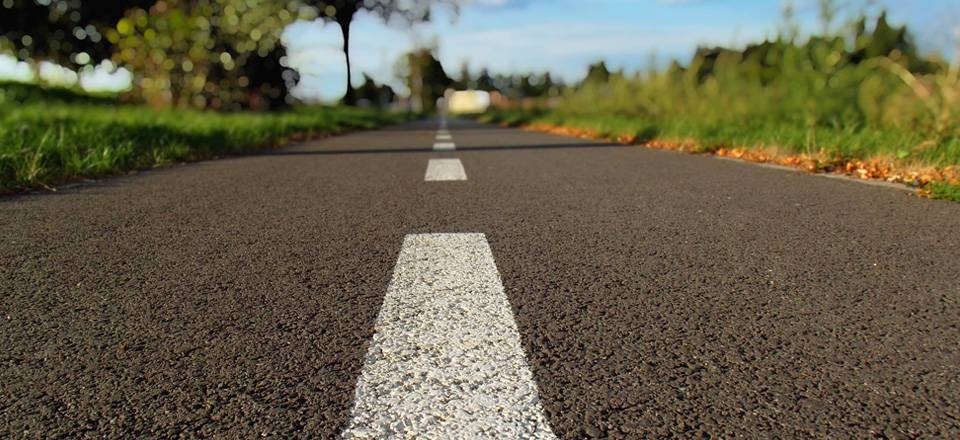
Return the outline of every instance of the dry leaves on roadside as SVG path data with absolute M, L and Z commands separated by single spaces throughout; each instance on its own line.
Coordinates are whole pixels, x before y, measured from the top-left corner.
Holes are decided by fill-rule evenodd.
M 822 155 L 792 154 L 773 147 L 758 146 L 753 148 L 733 147 L 722 147 L 705 153 L 759 163 L 772 163 L 801 169 L 811 172 L 836 172 L 866 180 L 881 180 L 894 183 L 900 183 L 918 188 L 921 195 L 927 193 L 922 189 L 932 182 L 960 183 L 960 169 L 954 166 L 949 166 L 939 169 L 927 166 L 923 167 L 901 164 L 891 158 L 881 157 L 862 160 L 854 160 Z M 629 134 L 603 135 L 595 130 L 554 125 L 545 123 L 533 123 L 522 126 L 523 129 L 581 138 L 598 139 L 606 139 L 629 145 L 637 144 L 638 136 Z M 640 144 L 646 147 L 658 149 L 700 153 L 704 151 L 695 139 L 653 139 Z

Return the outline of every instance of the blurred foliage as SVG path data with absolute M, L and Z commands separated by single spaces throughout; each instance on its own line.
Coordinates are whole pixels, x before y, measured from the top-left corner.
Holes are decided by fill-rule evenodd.
M 15 84 L 0 84 L 0 162 L 0 193 L 45 187 L 82 178 L 115 174 L 134 169 L 150 168 L 174 162 L 206 159 L 224 155 L 244 153 L 285 143 L 289 140 L 336 133 L 352 128 L 368 128 L 401 120 L 407 115 L 352 108 L 301 107 L 294 110 L 264 113 L 245 112 L 229 114 L 178 109 L 157 111 L 140 106 L 120 106 L 106 97 L 93 98 L 63 89 L 53 91 L 33 85 Z
M 10 107 L 34 103 L 55 104 L 86 104 L 113 105 L 117 103 L 117 98 L 115 94 L 104 93 L 98 94 L 81 93 L 67 88 L 51 87 L 38 87 L 37 85 L 14 82 L 6 82 L 0 81 L 0 109 Z
M 604 61 L 602 61 L 589 66 L 587 74 L 582 82 L 585 84 L 605 84 L 610 80 L 611 74 Z
M 845 31 L 813 37 L 801 44 L 787 36 L 737 50 L 722 48 L 700 48 L 686 67 L 674 62 L 668 69 L 632 75 L 607 71 L 604 65 L 593 65 L 586 80 L 574 90 L 567 91 L 563 103 L 555 110 L 558 115 L 589 117 L 597 116 L 640 119 L 663 126 L 685 125 L 712 128 L 718 133 L 749 130 L 758 133 L 803 133 L 768 140 L 809 154 L 817 149 L 850 149 L 852 145 L 824 145 L 825 140 L 843 138 L 825 137 L 824 133 L 901 133 L 905 135 L 876 140 L 879 145 L 853 144 L 868 150 L 881 149 L 902 159 L 912 156 L 920 156 L 951 164 L 960 163 L 960 151 L 956 146 L 960 133 L 960 83 L 956 66 L 950 67 L 946 62 L 920 56 L 906 27 L 892 27 L 881 13 L 871 27 L 863 17 L 855 21 Z
M 44 58 L 74 69 L 109 57 L 135 73 L 133 98 L 158 107 L 185 107 L 229 109 L 278 107 L 286 103 L 288 89 L 298 80 L 295 72 L 285 67 L 284 51 L 279 42 L 282 28 L 297 18 L 312 18 L 310 9 L 295 1 L 277 0 L 96 0 L 0 0 L 2 8 L 0 43 L 21 59 L 37 61 Z
M 455 83 L 446 73 L 442 65 L 435 55 L 436 48 L 421 47 L 417 48 L 406 54 L 399 59 L 395 68 L 397 75 L 408 87 L 415 112 L 432 112 L 436 107 L 436 100 L 444 95 L 445 90 Z
M 835 31 L 832 25 L 832 1 L 820 1 L 824 33 L 798 42 L 795 28 L 788 19 L 781 37 L 737 50 L 726 48 L 700 48 L 688 64 L 673 63 L 669 68 L 631 74 L 610 70 L 601 63 L 593 65 L 584 81 L 564 92 L 561 100 L 541 100 L 541 108 L 530 109 L 512 102 L 483 116 L 484 120 L 514 125 L 533 125 L 565 134 L 594 137 L 684 151 L 702 152 L 799 167 L 811 171 L 838 171 L 862 178 L 883 179 L 915 186 L 933 197 L 960 200 L 960 65 L 919 53 L 907 28 L 891 26 L 883 13 L 871 21 L 862 17 Z
M 138 74 L 134 86 L 135 94 L 154 107 L 172 106 L 237 110 L 241 108 L 257 109 L 282 106 L 287 98 L 287 91 L 297 80 L 295 72 L 285 67 L 284 51 L 280 41 L 280 30 L 298 17 L 297 3 L 281 1 L 214 0 L 160 0 L 149 9 L 133 8 L 105 34 L 115 46 L 115 60 Z
M 366 107 L 372 107 L 385 108 L 395 100 L 397 96 L 393 88 L 385 84 L 377 84 L 373 78 L 364 73 L 364 82 L 360 87 L 356 89 L 357 104 Z
M 99 0 L 95 1 L 67 0 L 0 0 L 0 48 L 6 48 L 22 60 L 35 61 L 45 59 L 73 69 L 108 59 L 112 54 L 112 47 L 103 34 L 103 30 L 113 26 L 130 7 L 150 7 L 156 0 Z
M 555 81 L 549 72 L 516 74 L 499 74 L 491 75 L 487 69 L 482 69 L 476 78 L 471 77 L 465 66 L 461 71 L 460 76 L 454 83 L 454 87 L 461 89 L 474 89 L 488 91 L 498 91 L 505 97 L 511 99 L 536 98 L 558 96 L 565 86 L 561 81 Z
M 352 20 L 359 11 L 369 11 L 387 20 L 398 20 L 409 23 L 429 20 L 433 4 L 446 3 L 458 11 L 459 0 L 410 1 L 402 0 L 354 0 L 348 1 L 276 0 L 0 0 L 0 47 L 33 64 L 44 59 L 75 69 L 109 59 L 133 71 L 135 76 L 131 98 L 157 107 L 188 107 L 227 110 L 277 108 L 289 102 L 288 92 L 298 79 L 296 72 L 286 66 L 285 52 L 280 40 L 283 29 L 294 20 L 320 17 L 338 23 L 342 30 L 349 78 L 349 31 Z M 348 86 L 347 103 L 355 103 L 354 89 Z

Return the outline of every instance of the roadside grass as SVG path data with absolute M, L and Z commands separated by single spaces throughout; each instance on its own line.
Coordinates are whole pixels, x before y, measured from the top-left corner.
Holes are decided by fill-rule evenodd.
M 363 109 L 305 107 L 277 113 L 218 113 L 183 110 L 158 111 L 136 106 L 115 104 L 113 100 L 97 97 L 72 99 L 67 91 L 54 91 L 61 99 L 49 99 L 49 95 L 28 97 L 22 100 L 0 100 L 0 193 L 11 193 L 33 188 L 45 188 L 79 179 L 119 174 L 128 171 L 162 166 L 174 162 L 203 160 L 225 155 L 248 153 L 258 149 L 282 145 L 292 140 L 334 134 L 353 129 L 369 128 L 401 120 L 407 116 Z M 18 96 L 33 94 L 21 90 Z
M 930 196 L 933 198 L 949 200 L 960 202 L 960 184 L 953 184 L 938 182 L 933 182 L 930 186 Z
M 907 28 L 891 26 L 883 12 L 874 16 L 863 15 L 839 27 L 824 26 L 824 32 L 801 39 L 788 34 L 737 48 L 699 47 L 689 62 L 634 72 L 610 71 L 603 62 L 591 66 L 584 81 L 543 102 L 527 101 L 522 105 L 541 105 L 550 110 L 499 110 L 486 118 L 493 121 L 568 134 L 604 138 L 653 147 L 719 155 L 752 161 L 776 163 L 816 171 L 840 172 L 866 179 L 879 179 L 911 185 L 935 197 L 956 198 L 955 186 L 960 185 L 960 63 L 920 52 Z
M 920 131 L 869 128 L 845 129 L 818 127 L 814 129 L 787 123 L 760 122 L 754 123 L 705 123 L 694 120 L 651 121 L 633 117 L 609 115 L 570 115 L 559 111 L 506 109 L 492 111 L 480 116 L 482 121 L 507 125 L 558 130 L 567 130 L 567 134 L 590 136 L 632 144 L 640 144 L 695 153 L 730 155 L 756 161 L 790 164 L 814 171 L 838 171 L 861 177 L 886 179 L 921 188 L 932 197 L 960 201 L 960 138 L 945 138 L 933 143 Z

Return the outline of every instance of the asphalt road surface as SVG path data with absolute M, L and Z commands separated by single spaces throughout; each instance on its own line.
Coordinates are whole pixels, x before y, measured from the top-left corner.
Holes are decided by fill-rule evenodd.
M 0 437 L 307 437 L 311 438 L 470 435 L 558 438 L 607 437 L 958 437 L 960 425 L 960 204 L 922 199 L 890 189 L 729 161 L 506 129 L 462 121 L 429 120 L 333 138 L 257 155 L 173 167 L 42 194 L 0 199 Z

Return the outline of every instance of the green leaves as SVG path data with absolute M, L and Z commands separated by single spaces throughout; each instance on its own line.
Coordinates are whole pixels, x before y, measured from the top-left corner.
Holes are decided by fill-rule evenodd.
M 159 2 L 150 9 L 136 8 L 129 11 L 106 35 L 116 46 L 115 58 L 122 64 L 131 68 L 137 75 L 134 93 L 153 107 L 186 107 L 228 109 L 275 107 L 283 104 L 290 81 L 283 77 L 283 49 L 280 43 L 280 35 L 284 27 L 297 17 L 296 4 L 277 0 L 253 2 L 245 0 L 170 0 Z

